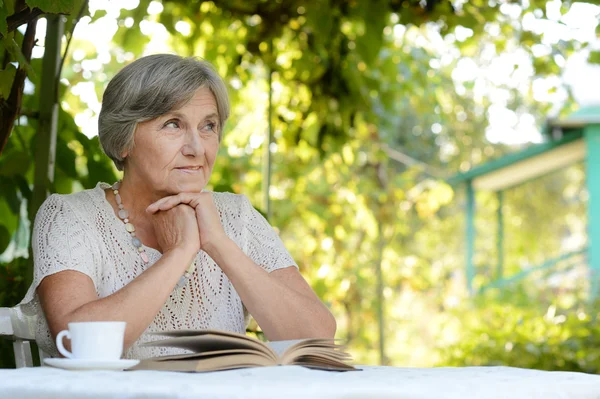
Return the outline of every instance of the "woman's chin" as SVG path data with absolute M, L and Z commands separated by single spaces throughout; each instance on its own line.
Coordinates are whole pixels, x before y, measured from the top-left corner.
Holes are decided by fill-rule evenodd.
M 201 192 L 204 188 L 206 184 L 206 180 L 205 180 L 204 176 L 179 176 L 173 181 L 173 185 L 177 192 Z

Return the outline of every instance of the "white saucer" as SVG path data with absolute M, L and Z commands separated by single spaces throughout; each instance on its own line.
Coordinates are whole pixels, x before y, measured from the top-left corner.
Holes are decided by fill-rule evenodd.
M 43 361 L 50 366 L 70 370 L 123 370 L 134 366 L 138 364 L 140 360 L 134 359 L 102 360 L 76 359 L 58 358 L 48 358 Z

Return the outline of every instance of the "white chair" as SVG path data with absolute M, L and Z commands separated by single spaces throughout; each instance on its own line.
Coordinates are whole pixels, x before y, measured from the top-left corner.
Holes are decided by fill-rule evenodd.
M 23 315 L 18 308 L 0 308 L 0 338 L 8 339 L 13 341 L 13 346 L 16 365 L 17 368 L 34 366 L 33 361 L 30 342 L 35 341 L 35 327 L 36 321 L 35 317 L 27 316 Z M 40 363 L 47 356 L 39 349 Z

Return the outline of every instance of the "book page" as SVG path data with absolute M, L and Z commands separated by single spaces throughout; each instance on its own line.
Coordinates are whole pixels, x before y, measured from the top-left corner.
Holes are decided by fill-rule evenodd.
M 264 357 L 270 358 L 274 363 L 277 362 L 277 355 L 271 350 L 269 346 L 257 340 L 248 337 L 248 339 L 240 339 L 239 337 L 228 335 L 218 335 L 211 333 L 191 336 L 187 335 L 183 335 L 172 338 L 145 343 L 141 346 L 150 346 L 173 347 L 189 350 L 198 353 L 217 351 L 232 349 L 250 349 L 264 353 Z
M 282 358 L 285 352 L 290 348 L 300 343 L 305 340 L 285 340 L 281 341 L 271 341 L 266 343 L 277 355 L 278 357 Z
M 288 346 L 280 357 L 280 364 L 298 365 L 315 368 L 334 370 L 352 370 L 355 368 L 346 363 L 352 360 L 350 355 L 344 351 L 345 346 L 337 344 L 335 339 L 308 339 L 298 341 Z
M 342 371 L 356 369 L 347 363 L 351 360 L 351 356 L 344 351 L 345 346 L 339 344 L 333 339 L 310 339 L 275 341 L 266 343 L 244 335 L 233 333 L 207 330 L 203 331 L 184 330 L 156 333 L 155 335 L 169 338 L 145 343 L 141 346 L 177 347 L 191 351 L 191 353 L 159 357 L 143 360 L 136 369 L 184 371 L 202 371 L 264 366 L 287 365 L 298 365 L 311 368 Z
M 140 363 L 129 370 L 152 370 L 198 372 L 207 371 L 229 370 L 230 369 L 266 366 L 275 366 L 272 361 L 261 356 L 249 354 L 221 355 L 223 354 L 212 357 L 208 357 L 199 359 L 177 359 L 161 361 L 150 359 L 142 360 Z
M 151 332 L 147 334 L 150 335 L 168 337 L 186 337 L 193 336 L 210 335 L 214 335 L 234 337 L 244 340 L 258 341 L 257 339 L 250 337 L 246 335 L 228 331 L 216 330 L 175 330 L 156 332 Z
M 293 353 L 300 348 L 307 347 L 316 348 L 323 347 L 328 348 L 337 347 L 341 348 L 343 347 L 334 343 L 336 342 L 332 339 L 299 339 L 297 340 L 293 340 L 271 341 L 266 343 L 270 348 L 274 350 L 281 359 L 287 358 L 290 353 Z
M 230 349 L 226 350 L 221 350 L 209 351 L 198 353 L 188 353 L 172 355 L 167 355 L 158 357 L 154 357 L 149 360 L 160 362 L 160 361 L 183 360 L 198 360 L 203 358 L 207 358 L 225 355 L 250 355 L 259 357 L 263 358 L 272 363 L 274 362 L 273 358 L 263 353 L 263 352 L 251 349 Z

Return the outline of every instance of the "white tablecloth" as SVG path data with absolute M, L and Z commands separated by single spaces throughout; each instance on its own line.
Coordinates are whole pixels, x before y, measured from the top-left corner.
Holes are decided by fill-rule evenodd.
M 310 370 L 296 366 L 260 368 L 208 373 L 180 373 L 145 371 L 114 372 L 104 371 L 68 371 L 46 367 L 29 368 L 12 370 L 0 369 L 0 398 L 18 399 L 23 398 L 187 398 L 217 399 L 226 398 L 252 399 L 283 398 L 287 399 L 334 398 L 364 399 L 368 398 L 421 399 L 518 399 L 522 398 L 533 399 L 600 399 L 600 376 L 565 372 L 550 372 L 502 367 L 442 368 L 421 369 L 384 367 L 364 367 L 362 371 L 341 373 Z

